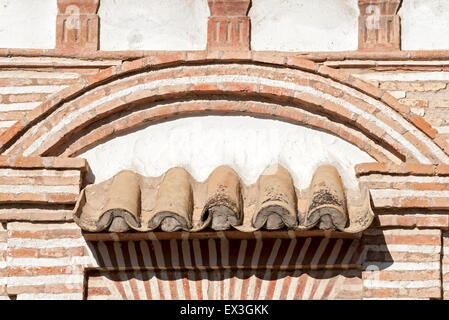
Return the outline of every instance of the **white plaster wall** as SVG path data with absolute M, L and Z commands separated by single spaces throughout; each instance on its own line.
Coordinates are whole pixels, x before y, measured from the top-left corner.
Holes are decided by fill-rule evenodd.
M 358 18 L 359 12 L 357 0 L 253 0 L 249 15 L 251 19 L 251 49 L 256 50 L 299 51 L 335 51 L 356 50 L 358 46 Z
M 401 46 L 403 50 L 426 50 L 449 49 L 449 0 L 404 0 L 398 14 L 401 16 Z
M 87 151 L 79 156 L 87 159 L 90 167 L 95 176 L 95 183 L 99 183 L 113 176 L 122 169 L 130 169 L 146 176 L 161 176 L 166 170 L 177 166 L 185 168 L 197 181 L 204 181 L 215 168 L 221 165 L 229 165 L 239 174 L 245 184 L 253 184 L 267 166 L 278 163 L 287 168 L 292 176 L 295 184 L 299 189 L 308 187 L 315 169 L 321 164 L 332 164 L 337 167 L 346 187 L 353 189 L 357 186 L 354 168 L 357 163 L 374 161 L 370 156 L 353 145 L 337 137 L 323 132 L 277 120 L 254 118 L 247 116 L 200 116 L 173 120 L 153 125 L 132 133 L 114 138 Z
M 55 47 L 56 37 L 57 0 L 0 0 L 0 48 L 37 48 L 50 49 Z
M 210 13 L 206 0 L 102 0 L 99 7 L 100 25 L 100 50 L 202 50 L 206 48 L 207 40 L 207 20 Z

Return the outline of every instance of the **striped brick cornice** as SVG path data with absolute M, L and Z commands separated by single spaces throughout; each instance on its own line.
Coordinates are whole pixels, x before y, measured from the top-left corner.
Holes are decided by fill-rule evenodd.
M 101 241 L 137 241 L 150 239 L 156 239 L 160 241 L 166 240 L 201 239 L 225 239 L 243 240 L 266 239 L 289 239 L 296 238 L 319 237 L 325 237 L 331 239 L 360 239 L 362 233 L 352 233 L 330 230 L 303 230 L 299 231 L 291 230 L 273 230 L 267 231 L 261 230 L 247 233 L 236 230 L 216 231 L 211 231 L 205 230 L 201 232 L 193 233 L 185 231 L 163 232 L 165 231 L 139 232 L 112 233 L 102 232 L 83 232 L 83 236 L 85 240 L 94 242 Z
M 362 248 L 360 239 L 342 239 L 322 237 L 280 238 L 274 239 L 257 237 L 252 239 L 230 239 L 225 236 L 215 239 L 190 239 L 186 236 L 181 239 L 171 239 L 161 240 L 150 234 L 146 240 L 134 241 L 87 241 L 92 263 L 86 266 L 90 269 L 103 270 L 136 270 L 140 269 L 153 270 L 171 270 L 256 269 L 274 269 L 287 270 L 304 269 L 308 270 L 325 269 L 361 269 L 367 252 Z
M 152 234 L 139 241 L 88 241 L 89 253 L 93 263 L 87 266 L 88 288 L 87 299 L 272 299 L 279 299 L 360 298 L 362 293 L 361 269 L 366 253 L 358 239 L 333 239 L 320 237 L 288 238 L 262 238 L 260 233 L 256 233 L 256 238 L 242 240 L 229 238 L 223 234 L 219 238 L 201 239 L 189 239 L 188 235 L 180 239 L 169 239 L 163 240 Z M 102 280 L 97 276 L 104 276 Z
M 412 208 L 435 209 L 449 209 L 449 194 L 447 190 L 449 189 L 449 166 L 445 164 L 430 165 L 411 163 L 406 163 L 399 165 L 388 163 L 364 163 L 356 166 L 355 170 L 361 184 L 365 185 L 370 191 L 374 206 L 377 208 Z M 447 219 L 443 219 L 444 225 L 441 226 L 441 222 L 434 222 L 428 221 L 428 225 L 431 226 L 447 228 Z
M 305 271 L 299 270 L 289 271 L 269 270 L 239 270 L 234 272 L 229 270 L 197 271 L 163 271 L 159 272 L 145 271 L 92 272 L 88 274 L 87 295 L 87 300 L 169 300 L 173 299 L 188 300 L 226 300 L 230 299 L 241 300 L 315 300 L 319 299 L 330 300 L 362 299 L 362 281 L 359 270 L 323 270 Z
M 112 67 L 94 76 L 83 77 L 75 84 L 55 94 L 0 136 L 1 149 L 5 154 L 50 155 L 53 147 L 89 124 L 115 112 L 122 111 L 137 103 L 178 98 L 191 94 L 223 94 L 264 98 L 288 102 L 325 113 L 329 117 L 356 127 L 365 134 L 384 145 L 402 160 L 426 163 L 448 162 L 445 143 L 431 126 L 420 117 L 412 114 L 409 108 L 399 104 L 397 100 L 384 91 L 353 77 L 347 73 L 324 66 L 319 66 L 311 61 L 282 55 L 245 52 L 218 52 L 211 54 L 189 52 L 153 56 Z M 217 64 L 217 62 L 238 62 L 246 64 Z M 281 69 L 271 66 L 286 67 Z

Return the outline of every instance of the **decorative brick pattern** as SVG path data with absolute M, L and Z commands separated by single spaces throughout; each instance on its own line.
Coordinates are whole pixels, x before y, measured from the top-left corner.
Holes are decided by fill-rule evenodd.
M 250 52 L 249 0 L 208 0 L 211 15 L 208 22 L 207 50 L 162 52 L 138 51 L 110 52 L 98 51 L 99 33 L 98 0 L 58 0 L 57 35 L 56 50 L 0 49 L 0 236 L 0 299 L 223 299 L 449 299 L 448 253 L 449 205 L 449 51 L 400 51 L 400 0 L 359 0 L 359 50 L 348 52 Z M 276 118 L 321 130 L 343 138 L 369 154 L 377 163 L 361 164 L 355 168 L 361 187 L 369 189 L 376 212 L 375 226 L 363 233 L 362 238 L 337 232 L 295 231 L 242 233 L 235 231 L 198 233 L 196 238 L 181 232 L 163 233 L 84 234 L 73 221 L 73 206 L 78 197 L 87 165 L 82 159 L 71 159 L 96 144 L 150 122 L 176 116 L 187 116 L 206 112 L 245 114 Z
M 191 239 L 185 237 L 181 240 L 161 240 L 150 234 L 152 240 L 128 241 L 97 241 L 88 243 L 96 262 L 92 267 L 101 270 L 121 270 L 125 268 L 135 270 L 131 272 L 95 272 L 89 274 L 88 285 L 88 299 L 197 299 L 360 299 L 362 286 L 359 268 L 362 262 L 360 243 L 358 239 L 332 239 L 319 237 L 282 239 L 264 239 L 256 232 L 256 239 L 230 239 L 223 235 L 218 238 L 212 236 L 209 240 Z M 341 272 L 341 268 L 350 270 Z
M 87 242 L 95 261 L 92 267 L 104 270 L 131 268 L 137 269 L 142 268 L 154 270 L 185 269 L 191 270 L 199 267 L 203 269 L 230 268 L 287 268 L 293 269 L 310 268 L 314 269 L 331 268 L 356 268 L 361 267 L 363 258 L 359 240 L 352 238 L 343 239 L 322 237 L 310 237 L 272 238 L 262 238 L 261 231 L 246 235 L 241 239 L 234 239 L 227 236 L 227 232 L 213 233 L 208 241 L 194 236 L 183 235 L 182 239 L 173 239 L 159 238 L 156 232 L 138 236 L 141 240 L 132 241 L 102 241 L 100 237 L 92 236 L 88 239 L 97 238 L 99 240 Z M 135 259 L 138 257 L 146 257 L 146 259 Z M 292 255 L 285 255 L 288 251 Z M 196 253 L 191 255 L 193 249 Z
M 80 191 L 82 174 L 86 167 L 85 159 L 37 158 L 39 157 L 23 158 L 10 158 L 6 156 L 0 156 L 0 203 L 48 203 L 61 204 L 74 203 L 76 200 Z
M 86 250 L 85 242 L 78 227 L 72 223 L 60 224 L 42 223 L 38 224 L 17 222 L 8 224 L 7 277 L 7 293 L 21 299 L 83 299 L 84 267 L 90 263 L 90 259 Z
M 361 299 L 362 282 L 359 270 L 342 271 L 315 271 L 289 270 L 285 271 L 243 270 L 236 271 L 224 270 L 222 271 L 180 271 L 158 272 L 151 271 L 117 272 L 93 272 L 88 279 L 88 300 L 169 300 L 173 299 L 188 300 L 221 300 L 225 299 L 246 300 L 316 300 L 320 299 L 331 300 L 336 299 L 340 300 Z
M 442 65 L 447 66 L 447 59 L 449 59 L 449 50 L 420 50 L 370 51 L 352 50 L 350 51 L 332 51 L 310 52 L 269 52 L 271 54 L 281 54 L 291 57 L 299 57 L 321 63 L 325 63 L 329 65 L 356 65 L 366 67 L 374 62 L 379 64 L 395 62 L 397 66 L 413 64 L 417 65 L 426 64 Z M 70 51 L 62 49 L 32 49 L 10 48 L 0 48 L 0 57 L 29 57 L 40 58 L 44 57 L 51 58 L 72 58 L 91 59 L 99 63 L 108 63 L 102 60 L 111 59 L 117 61 L 128 61 L 141 58 L 167 54 L 167 51 L 144 50 L 102 51 Z M 182 54 L 187 53 L 193 55 L 200 53 L 205 55 L 205 51 L 175 51 L 169 51 L 170 54 Z M 266 54 L 267 52 L 251 50 L 251 52 L 257 52 Z M 245 50 L 244 52 L 249 53 Z
M 15 70 L 13 71 L 10 70 L 6 71 L 0 71 L 0 133 L 1 133 L 18 121 L 25 117 L 27 113 L 36 107 L 49 97 L 51 94 L 63 89 L 72 84 L 79 78 L 79 74 L 75 72 L 60 72 L 55 70 L 47 72 Z
M 411 163 L 405 163 L 401 165 L 396 165 L 381 163 L 358 164 L 355 169 L 361 183 L 370 189 L 372 200 L 376 208 L 420 208 L 445 209 L 449 208 L 449 203 L 447 190 L 449 185 L 448 168 L 446 164 L 436 165 L 427 165 Z M 447 219 L 444 215 L 434 220 L 429 218 L 428 223 L 436 223 L 435 227 L 440 227 L 447 228 Z M 423 223 L 417 217 L 414 223 L 419 225 Z M 386 220 L 385 223 L 393 223 Z M 413 223 L 407 219 L 408 223 Z
M 356 76 L 370 82 L 378 87 L 393 93 L 401 94 L 400 103 L 410 107 L 412 112 L 426 120 L 427 123 L 434 128 L 428 133 L 435 136 L 438 135 L 441 140 L 446 141 L 449 137 L 449 123 L 447 120 L 447 107 L 449 99 L 449 73 L 440 67 L 433 67 L 434 70 L 406 71 L 402 72 L 394 71 L 383 72 L 379 71 L 366 73 L 354 74 Z
M 112 60 L 95 61 L 91 60 L 69 59 L 59 57 L 45 58 L 25 57 L 16 57 L 0 58 L 0 66 L 2 69 L 0 72 L 0 134 L 4 132 L 15 123 L 25 118 L 34 109 L 47 99 L 51 99 L 51 95 L 75 83 L 81 75 L 95 74 L 100 70 L 117 64 L 117 62 Z
M 365 231 L 362 240 L 366 255 L 363 272 L 364 299 L 420 299 L 441 298 L 440 256 L 441 252 L 441 230 L 408 230 L 404 229 L 384 230 L 373 229 Z
M 359 7 L 360 11 L 359 22 L 359 50 L 371 50 L 382 51 L 400 49 L 400 18 L 397 13 L 402 0 L 359 0 Z
M 87 51 L 97 50 L 99 46 L 99 19 L 97 12 L 99 5 L 99 0 L 58 0 L 58 11 L 56 33 L 56 49 Z
M 326 131 L 337 135 L 344 136 L 346 140 L 358 146 L 369 154 L 375 159 L 381 162 L 394 161 L 395 157 L 376 144 L 376 143 L 353 128 L 331 121 L 326 117 L 315 114 L 302 109 L 290 107 L 285 107 L 283 111 L 278 109 L 278 104 L 261 102 L 253 102 L 249 105 L 247 101 L 229 100 L 198 100 L 192 101 L 169 103 L 165 103 L 165 108 L 149 108 L 123 117 L 119 119 L 110 121 L 87 132 L 81 137 L 69 145 L 61 155 L 65 157 L 73 157 L 78 155 L 90 146 L 105 140 L 109 137 L 120 132 L 124 132 L 132 127 L 162 118 L 170 114 L 175 109 L 178 115 L 200 112 L 207 112 L 210 110 L 231 110 L 235 112 L 248 112 L 248 109 L 254 114 L 290 117 L 292 120 L 317 129 Z
M 207 50 L 215 50 L 219 49 L 224 50 L 249 50 L 250 44 L 249 38 L 250 34 L 250 20 L 247 14 L 251 0 L 208 0 L 211 15 L 208 20 L 208 29 Z
M 1 194 L 0 225 L 0 297 L 18 299 L 83 299 L 84 266 L 90 262 L 85 243 L 77 224 L 64 222 L 72 219 L 69 204 L 74 202 L 78 196 L 82 177 L 86 167 L 85 159 L 39 158 L 11 158 L 0 155 L 0 189 L 4 189 Z M 63 223 L 49 223 L 49 221 L 60 221 Z M 34 220 L 42 222 L 38 223 L 29 223 Z M 11 222 L 21 220 L 27 222 Z
M 52 120 L 53 116 L 48 116 L 44 122 L 52 122 L 47 128 L 37 129 L 37 134 L 33 134 L 30 140 L 25 133 L 18 142 L 18 146 L 10 148 L 8 153 L 29 154 L 47 154 L 60 140 L 62 136 L 66 137 L 75 126 L 79 130 L 94 117 L 98 120 L 106 114 L 110 114 L 112 110 L 106 111 L 111 107 L 117 111 L 122 110 L 134 100 L 150 102 L 163 97 L 172 99 L 190 93 L 207 94 L 225 92 L 238 95 L 255 96 L 266 96 L 282 101 L 296 101 L 300 104 L 310 106 L 316 110 L 323 109 L 334 116 L 343 118 L 350 125 L 356 124 L 365 134 L 376 135 L 385 143 L 407 160 L 438 163 L 447 158 L 446 154 L 425 137 L 425 133 L 433 140 L 434 133 L 426 122 L 412 114 L 408 108 L 400 104 L 390 95 L 377 90 L 372 86 L 338 70 L 322 66 L 318 70 L 318 77 L 292 70 L 290 76 L 298 77 L 295 84 L 281 82 L 285 73 L 280 73 L 275 80 L 276 69 L 242 67 L 224 66 L 210 66 L 207 77 L 200 80 L 198 77 L 207 71 L 201 67 L 183 68 L 175 75 L 170 69 L 148 75 L 141 73 L 142 81 L 148 81 L 143 85 L 136 85 L 136 79 L 124 79 L 109 86 L 110 92 L 116 92 L 116 95 L 106 95 L 105 91 L 94 90 L 75 101 L 78 105 L 78 110 L 72 117 L 83 110 L 84 121 L 80 116 L 68 126 L 64 126 L 64 132 L 58 132 L 62 118 Z M 54 109 L 62 99 L 67 99 L 86 88 L 86 83 L 101 83 L 120 74 L 154 65 L 155 59 L 145 59 L 139 62 L 125 63 L 121 67 L 107 70 L 94 77 L 88 77 L 78 84 L 64 90 L 28 115 L 30 119 L 38 118 L 50 110 Z M 0 137 L 7 144 L 27 126 L 17 123 Z M 314 67 L 313 63 L 302 59 L 286 59 L 291 67 L 309 71 Z M 164 58 L 160 56 L 157 64 L 179 63 L 190 57 L 168 56 Z M 404 123 L 400 115 L 382 116 L 391 106 L 409 120 Z M 105 105 L 98 108 L 101 112 L 97 114 L 85 111 L 96 107 L 95 99 L 101 99 Z M 253 55 L 253 61 L 266 62 L 268 57 L 263 55 Z M 409 122 L 421 126 L 424 132 L 417 131 L 409 125 L 404 125 Z M 356 87 L 369 94 L 364 95 L 349 88 Z M 374 122 L 367 120 L 374 115 L 380 119 Z M 131 93 L 124 103 L 120 96 Z M 64 106 L 68 109 L 74 104 L 65 102 Z M 65 116 L 66 112 L 57 112 L 57 117 Z M 441 145 L 437 135 L 434 141 Z M 193 60 L 204 59 L 196 55 Z M 266 77 L 267 72 L 271 72 L 269 80 Z M 400 160 L 391 158 L 394 163 Z M 54 138 L 48 137 L 54 133 Z M 338 84 L 343 81 L 346 85 Z M 201 85 L 194 82 L 201 81 Z M 112 101 L 105 104 L 108 99 Z M 263 85 L 258 84 L 263 80 Z M 39 145 L 40 151 L 36 150 Z

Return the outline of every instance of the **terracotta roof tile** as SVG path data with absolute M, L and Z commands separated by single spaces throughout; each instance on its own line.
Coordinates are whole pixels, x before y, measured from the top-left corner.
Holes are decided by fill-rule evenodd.
M 210 225 L 215 230 L 226 230 L 233 226 L 240 225 L 242 222 L 242 203 L 239 178 L 234 170 L 226 166 L 220 166 L 212 172 L 207 181 L 207 202 L 203 209 L 201 216 L 201 220 L 204 225 Z
M 156 205 L 155 210 L 149 214 L 149 218 L 148 225 L 149 229 L 155 229 L 159 227 L 164 231 L 175 231 L 180 229 L 187 231 L 191 228 L 191 219 L 193 207 L 192 190 L 190 182 L 190 176 L 188 172 L 182 168 L 172 168 L 166 172 L 157 192 Z
M 121 171 L 112 178 L 99 184 L 90 185 L 83 189 L 74 211 L 74 220 L 86 231 L 97 232 L 101 231 L 122 232 L 133 230 L 145 232 L 154 230 L 171 231 L 179 230 L 196 232 L 209 228 L 220 231 L 234 228 L 241 231 L 250 232 L 261 229 L 274 230 L 284 229 L 307 230 L 315 227 L 324 230 L 338 230 L 351 233 L 363 231 L 371 224 L 374 215 L 371 209 L 368 191 L 362 193 L 356 202 L 347 200 L 341 178 L 336 168 L 329 165 L 320 166 L 315 172 L 309 188 L 305 190 L 297 190 L 288 171 L 278 164 L 267 168 L 254 185 L 244 185 L 235 171 L 228 166 L 217 167 L 204 182 L 195 181 L 185 169 L 177 167 L 169 170 L 161 177 L 145 177 L 131 171 Z
M 257 199 L 257 208 L 252 220 L 252 225 L 257 229 L 264 227 L 270 230 L 279 229 L 285 226 L 292 228 L 296 227 L 297 223 L 296 212 L 296 195 L 292 180 L 287 170 L 280 166 L 270 167 L 259 177 L 257 184 L 258 188 Z
M 311 186 L 311 196 L 308 211 L 305 221 L 305 226 L 314 226 L 319 223 L 320 229 L 328 229 L 334 226 L 341 230 L 345 227 L 347 221 L 346 208 L 346 202 L 342 182 L 337 170 L 333 166 L 328 165 L 322 166 L 315 173 L 312 179 Z

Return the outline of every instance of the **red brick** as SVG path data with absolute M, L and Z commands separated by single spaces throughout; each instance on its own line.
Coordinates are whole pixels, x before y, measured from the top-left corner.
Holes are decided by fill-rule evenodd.
M 400 104 L 397 99 L 387 92 L 386 92 L 382 95 L 381 99 L 382 101 L 391 107 L 395 110 L 404 115 L 408 115 L 410 112 L 410 107 Z
M 354 87 L 363 92 L 375 98 L 381 98 L 384 93 L 384 91 L 371 84 L 360 79 L 355 77 L 351 76 L 349 80 L 350 84 Z
M 345 83 L 349 83 L 350 78 L 351 80 L 351 75 L 347 72 L 339 70 L 323 65 L 321 65 L 318 70 L 318 73 L 326 77 L 328 77 L 339 82 Z
M 438 131 L 435 129 L 427 122 L 420 116 L 415 114 L 409 118 L 410 122 L 411 122 L 418 128 L 431 138 L 435 138 Z
M 417 227 L 427 227 L 440 228 L 447 229 L 449 226 L 449 216 L 447 215 L 430 215 L 428 216 L 417 216 L 416 221 L 417 219 Z
M 67 275 L 83 274 L 84 270 L 83 266 L 63 266 L 59 267 L 8 267 L 8 276 L 11 277 L 33 276 L 58 275 L 62 275 L 66 274 Z
M 298 57 L 291 56 L 287 58 L 287 65 L 297 68 L 301 70 L 307 71 L 315 73 L 318 69 L 318 65 L 312 61 L 310 60 Z
M 410 174 L 427 175 L 434 175 L 435 173 L 436 167 L 433 165 L 428 164 L 412 163 L 406 163 L 402 165 L 402 173 Z
M 428 100 L 422 99 L 418 99 L 405 98 L 397 100 L 400 102 L 398 103 L 400 103 L 407 106 L 415 108 L 424 108 L 428 107 Z
M 359 176 L 371 174 L 376 173 L 386 173 L 388 169 L 388 164 L 386 163 L 360 163 L 362 164 L 357 164 L 355 167 L 356 175 Z

